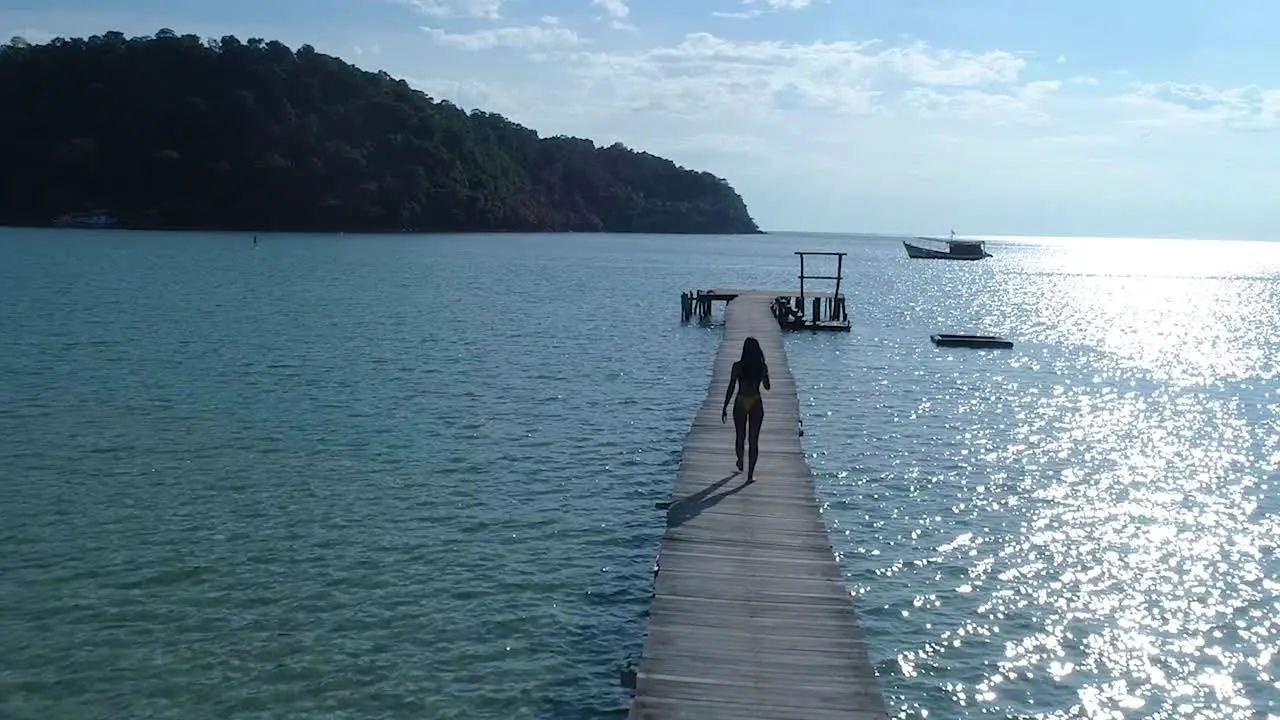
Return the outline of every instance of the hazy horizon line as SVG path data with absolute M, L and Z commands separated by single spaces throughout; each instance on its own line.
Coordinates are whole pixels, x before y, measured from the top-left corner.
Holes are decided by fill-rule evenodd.
M 1275 238 L 1166 236 L 1144 235 L 1047 235 L 1025 234 L 981 234 L 957 233 L 956 238 L 1002 241 L 1212 241 L 1235 242 L 1275 242 Z M 899 239 L 923 238 L 945 240 L 947 235 L 900 232 L 835 231 L 818 231 L 775 229 L 764 229 L 765 234 L 776 235 L 797 235 Z

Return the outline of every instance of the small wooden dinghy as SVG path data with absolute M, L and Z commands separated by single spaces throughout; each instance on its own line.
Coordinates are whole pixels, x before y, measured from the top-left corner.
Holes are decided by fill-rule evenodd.
M 979 335 L 949 334 L 932 334 L 931 339 L 935 345 L 957 347 L 990 348 L 1013 348 L 1013 342 L 997 336 Z

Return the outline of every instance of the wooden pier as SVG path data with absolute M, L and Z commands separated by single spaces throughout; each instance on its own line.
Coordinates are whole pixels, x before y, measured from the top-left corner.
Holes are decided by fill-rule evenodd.
M 635 694 L 629 717 L 634 720 L 822 719 L 879 720 L 888 716 L 848 591 L 831 548 L 799 437 L 799 403 L 783 347 L 781 328 L 773 313 L 774 291 L 736 292 L 726 307 L 725 329 L 708 393 L 687 437 L 660 552 L 647 637 L 636 677 Z M 755 482 L 745 485 L 745 473 L 736 472 L 733 421 L 722 423 L 720 414 L 731 369 L 747 336 L 758 338 L 769 365 L 772 388 L 762 393 L 765 410 Z

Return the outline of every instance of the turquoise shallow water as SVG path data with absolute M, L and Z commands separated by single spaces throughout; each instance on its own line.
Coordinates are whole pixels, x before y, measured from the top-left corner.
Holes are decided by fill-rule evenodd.
M 896 240 L 824 236 L 705 238 L 575 236 L 367 237 L 264 236 L 256 252 L 245 236 L 0 230 L 0 548 L 0 718 L 205 717 L 620 718 L 629 699 L 617 683 L 617 665 L 638 654 L 663 515 L 652 506 L 671 486 L 688 420 L 704 395 L 717 328 L 678 324 L 678 291 L 702 285 L 793 287 L 796 249 L 847 250 L 852 334 L 790 337 L 787 348 L 807 412 L 805 445 L 890 703 L 905 717 L 1256 717 L 1280 713 L 1276 480 L 1280 449 L 1276 394 L 1280 244 L 998 242 L 984 263 L 909 263 Z M 1000 331 L 1018 344 L 1004 353 L 933 349 L 928 332 L 963 329 Z

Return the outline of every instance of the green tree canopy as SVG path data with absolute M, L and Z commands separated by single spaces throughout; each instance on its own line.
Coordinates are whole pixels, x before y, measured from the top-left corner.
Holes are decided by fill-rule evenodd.
M 104 208 L 129 227 L 331 231 L 572 231 L 715 233 L 759 232 L 739 194 L 724 180 L 621 145 L 598 147 L 588 139 L 544 137 L 499 115 L 476 110 L 469 114 L 447 101 L 437 101 L 385 73 L 366 72 L 304 44 L 295 51 L 278 42 L 231 37 L 211 41 L 162 29 L 152 37 L 127 38 L 118 32 L 33 45 L 18 37 L 0 47 L 0 162 L 7 181 L 0 188 L 0 225 L 47 225 L 60 214 Z

